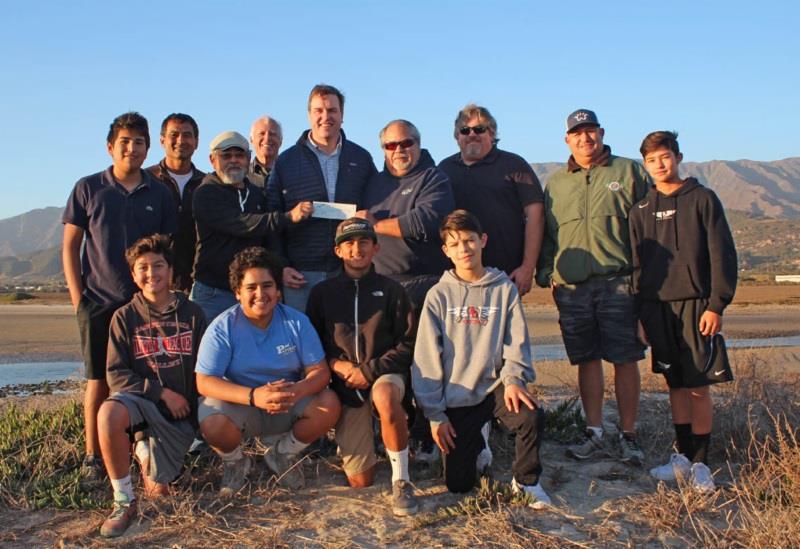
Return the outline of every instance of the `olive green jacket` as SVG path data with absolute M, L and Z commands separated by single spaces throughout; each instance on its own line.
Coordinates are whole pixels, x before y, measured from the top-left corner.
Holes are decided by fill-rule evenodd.
M 571 156 L 567 165 L 549 177 L 545 191 L 545 233 L 536 276 L 537 284 L 546 288 L 553 281 L 558 284 L 576 284 L 597 276 L 631 273 L 631 252 L 628 225 L 628 213 L 632 206 L 644 197 L 651 184 L 642 166 L 632 160 L 611 155 L 607 145 L 603 156 L 588 169 L 580 167 Z

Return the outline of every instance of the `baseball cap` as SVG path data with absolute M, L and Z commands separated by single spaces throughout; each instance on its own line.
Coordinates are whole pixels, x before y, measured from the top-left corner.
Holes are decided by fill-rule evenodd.
M 567 118 L 566 123 L 566 128 L 567 134 L 579 126 L 586 125 L 601 126 L 595 113 L 588 109 L 578 109 L 570 114 Z
M 377 242 L 377 236 L 370 222 L 364 219 L 355 217 L 351 217 L 341 222 L 337 228 L 335 238 L 335 245 L 338 245 L 344 241 L 361 236 L 369 237 Z
M 219 150 L 223 151 L 232 148 L 239 148 L 245 151 L 249 151 L 249 145 L 247 139 L 236 131 L 226 131 L 217 135 L 210 143 L 210 151 L 213 152 Z

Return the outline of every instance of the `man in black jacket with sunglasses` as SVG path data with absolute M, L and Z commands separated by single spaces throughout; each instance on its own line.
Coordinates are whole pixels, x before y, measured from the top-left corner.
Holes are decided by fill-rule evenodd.
M 534 272 L 542 241 L 544 225 L 542 187 L 529 164 L 520 156 L 497 148 L 497 122 L 486 107 L 469 104 L 459 112 L 455 121 L 454 135 L 461 152 L 444 159 L 438 166 L 450 179 L 455 198 L 455 207 L 469 211 L 477 216 L 488 237 L 489 244 L 484 251 L 484 265 L 504 270 L 518 288 L 520 295 L 524 295 L 531 289 Z

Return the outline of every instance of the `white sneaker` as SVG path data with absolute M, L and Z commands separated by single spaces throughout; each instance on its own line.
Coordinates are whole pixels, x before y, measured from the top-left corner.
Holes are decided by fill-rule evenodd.
M 534 509 L 540 510 L 552 505 L 552 501 L 543 488 L 540 481 L 533 485 L 524 485 L 517 482 L 516 479 L 512 479 L 512 492 L 516 494 L 517 493 L 523 492 L 530 496 L 532 500 L 530 506 Z
M 678 477 L 685 478 L 689 477 L 691 469 L 691 463 L 683 454 L 677 453 L 673 453 L 668 462 L 660 466 L 650 469 L 650 475 L 658 480 L 665 481 L 675 481 Z
M 691 472 L 690 476 L 693 488 L 698 491 L 706 493 L 714 491 L 716 487 L 713 480 L 713 476 L 709 468 L 701 462 L 691 464 Z

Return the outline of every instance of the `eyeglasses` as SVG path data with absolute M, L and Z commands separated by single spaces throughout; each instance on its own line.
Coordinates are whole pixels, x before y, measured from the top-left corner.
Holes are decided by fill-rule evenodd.
M 458 132 L 462 135 L 467 136 L 473 131 L 476 135 L 482 135 L 488 131 L 488 127 L 482 125 L 472 126 L 473 127 L 465 126 L 460 128 Z
M 401 141 L 395 141 L 383 143 L 383 149 L 390 151 L 394 151 L 399 148 L 406 149 L 410 148 L 416 143 L 415 140 L 409 138 Z

